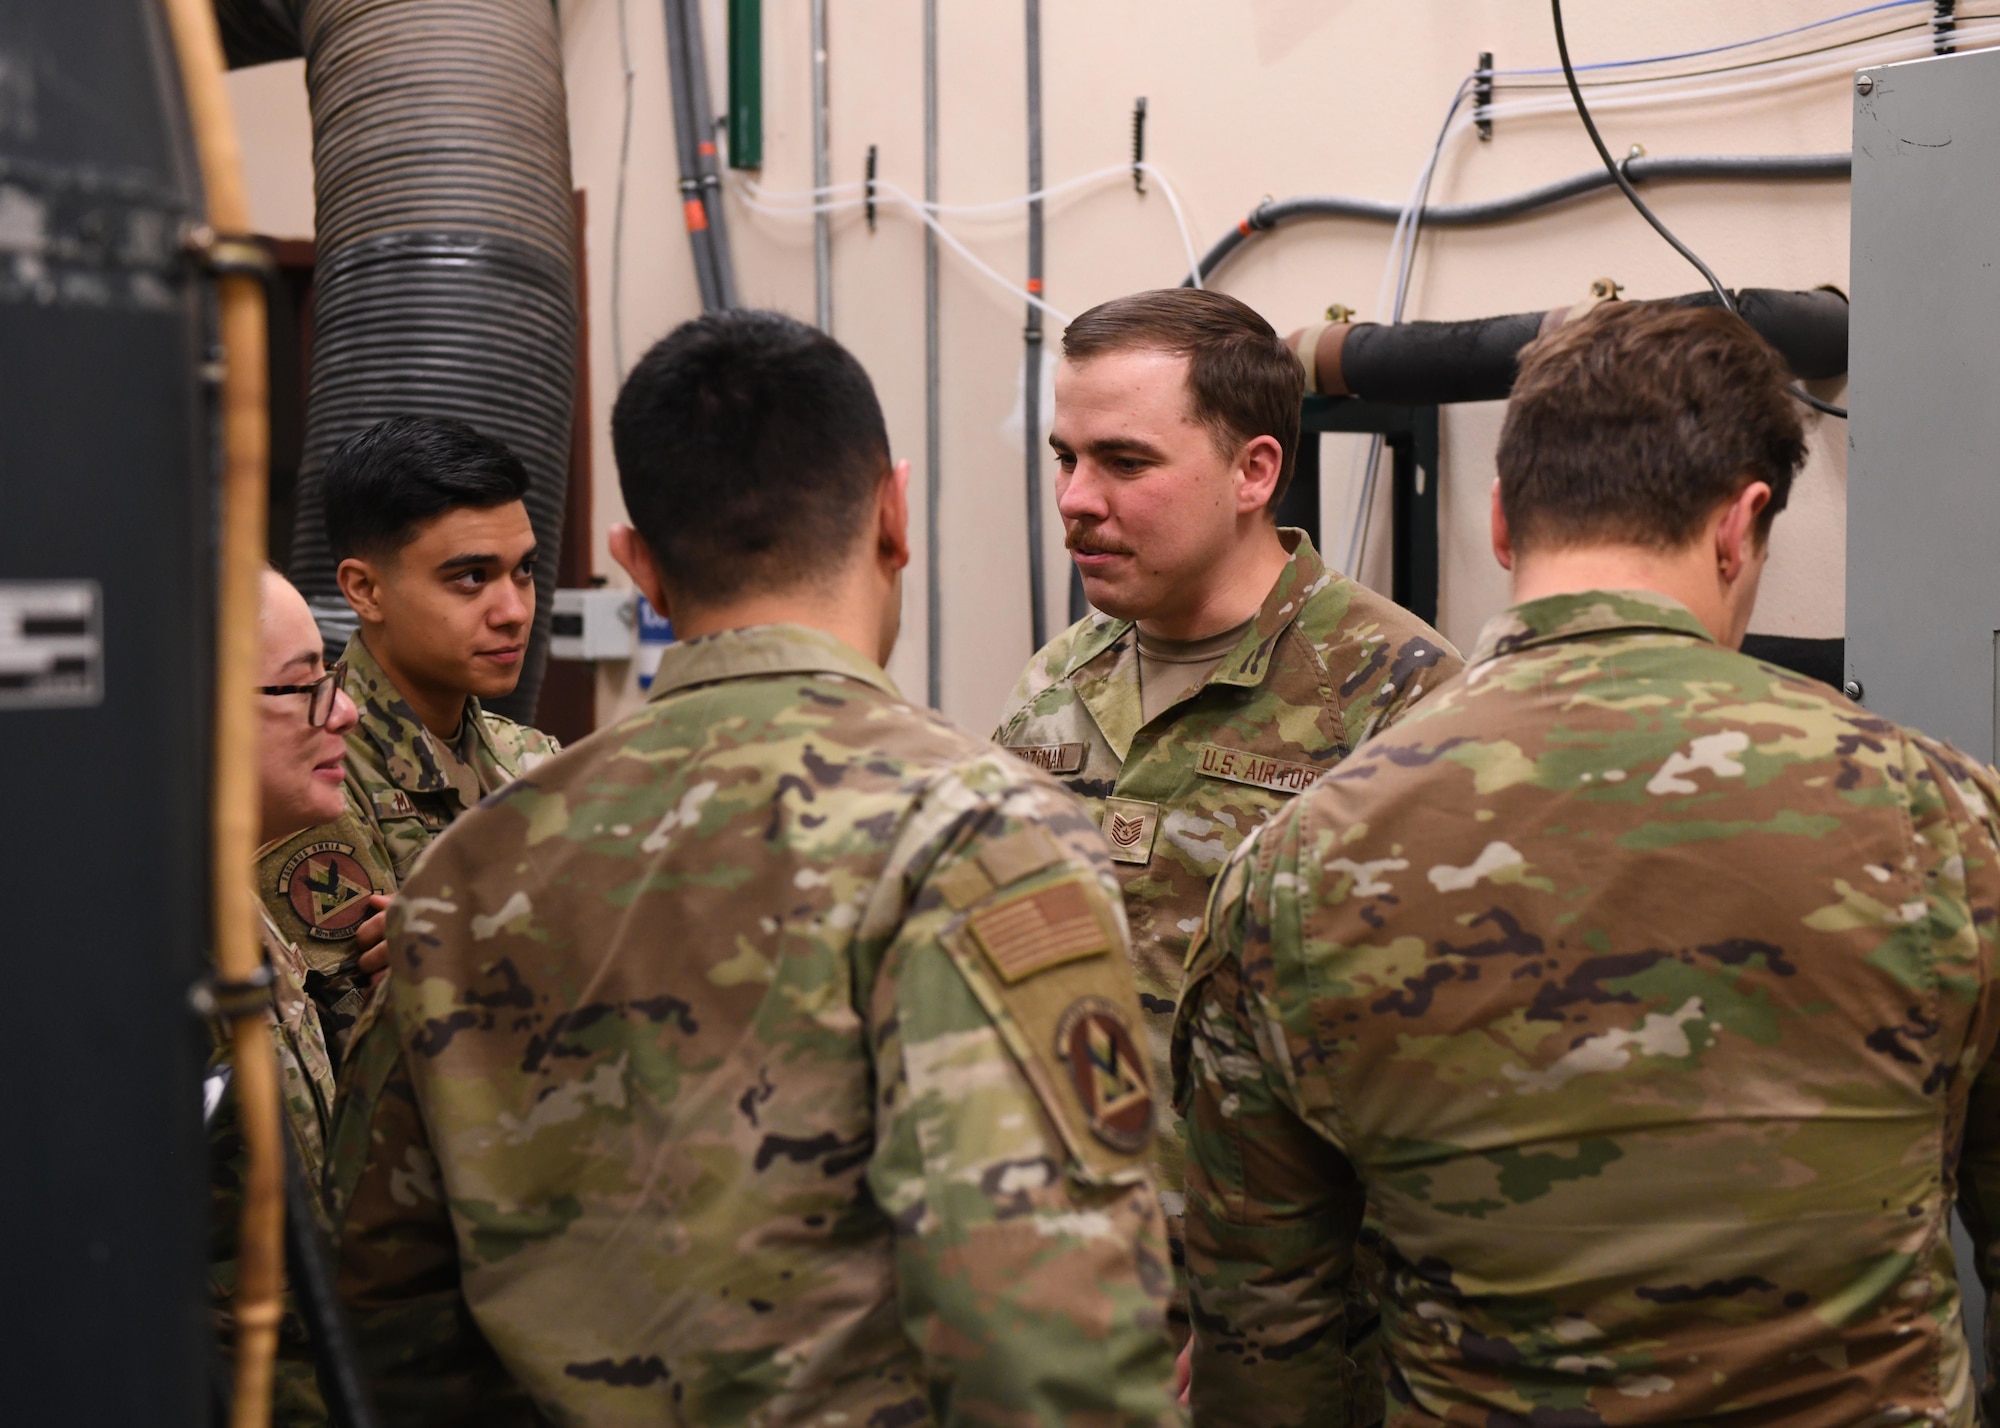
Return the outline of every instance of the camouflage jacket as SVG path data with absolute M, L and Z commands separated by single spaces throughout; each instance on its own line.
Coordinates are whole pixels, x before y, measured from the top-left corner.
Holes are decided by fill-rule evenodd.
M 1367 737 L 1460 667 L 1458 655 L 1440 634 L 1395 604 L 1325 568 L 1304 531 L 1288 528 L 1280 532 L 1293 553 L 1247 633 L 1200 688 L 1142 727 L 1137 638 L 1132 623 L 1093 613 L 1038 652 L 1010 699 L 994 740 L 1049 771 L 1086 802 L 1110 840 L 1131 929 L 1133 959 L 1157 1085 L 1166 1086 L 1168 1045 L 1186 954 L 1215 877 L 1238 842 Z M 1181 1128 L 1163 1103 L 1157 1174 L 1177 1217 L 1181 1176 Z
M 668 649 L 647 705 L 495 796 L 440 840 L 394 906 L 389 992 L 369 1009 L 344 1073 L 331 1172 L 342 1281 L 387 1422 L 580 1424 L 1153 1424 L 1177 1421 L 1163 1318 L 1170 1279 L 1160 1214 L 1146 1166 L 1153 1114 L 1113 877 L 1095 827 L 1051 781 L 901 700 L 878 668 L 829 636 L 783 624 L 722 634 Z
M 1220 879 L 1175 1032 L 1176 1093 L 1190 1131 L 1187 1244 L 1197 1324 L 1193 1377 L 1197 1421 L 1222 1425 L 1304 1424 L 1348 1390 L 1337 1345 L 1342 1281 L 1364 1187 L 1387 1242 L 1390 1424 L 1973 1424 L 1972 1388 L 1946 1220 L 1958 1189 L 1991 1278 L 2000 1205 L 2000 1074 L 1995 1071 L 1994 939 L 2000 902 L 2000 777 L 1945 746 L 1869 715 L 1831 689 L 1719 647 L 1684 607 L 1644 592 L 1594 592 L 1531 601 L 1490 623 L 1466 670 L 1262 829 Z
M 435 836 L 474 804 L 557 750 L 555 740 L 468 702 L 456 748 L 448 748 L 424 727 L 356 633 L 342 656 L 349 666 L 346 688 L 358 706 L 359 720 L 347 735 L 346 808 L 340 817 L 260 850 L 258 868 L 259 892 L 283 935 L 304 953 L 310 972 L 309 983 L 337 1057 L 366 998 L 366 983 L 351 966 L 351 938 L 372 912 L 366 900 L 372 892 L 393 893 Z
M 322 1175 L 334 1101 L 333 1066 L 314 1003 L 305 991 L 306 963 L 266 916 L 261 927 L 266 958 L 273 971 L 270 1029 L 279 1070 L 279 1087 L 288 1133 L 309 1186 L 316 1187 Z M 233 1301 L 245 1158 L 236 1095 L 211 1079 L 220 1096 L 208 1118 L 210 1201 L 210 1298 L 218 1342 L 226 1348 L 234 1343 Z M 277 1428 L 315 1428 L 328 1420 L 318 1389 L 311 1344 L 298 1308 L 287 1293 L 274 1376 L 272 1421 Z M 232 1049 L 225 1026 L 212 1027 L 211 1078 L 230 1065 Z

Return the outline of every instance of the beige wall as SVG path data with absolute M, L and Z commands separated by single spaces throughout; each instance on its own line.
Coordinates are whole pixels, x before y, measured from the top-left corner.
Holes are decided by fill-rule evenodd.
M 1528 0 L 1055 0 L 1044 6 L 1046 173 L 1052 183 L 1127 159 L 1132 98 L 1149 97 L 1148 157 L 1175 182 L 1201 250 L 1264 196 L 1324 191 L 1403 200 L 1427 153 L 1448 99 L 1483 48 L 1504 68 L 1554 64 L 1546 6 Z M 1020 395 L 1022 304 L 947 251 L 943 258 L 943 707 L 962 723 L 986 729 L 1029 652 Z M 618 383 L 611 302 L 619 287 L 624 365 L 699 306 L 676 194 L 660 5 L 624 0 L 633 78 L 622 273 L 615 285 L 611 265 L 623 104 L 617 0 L 562 0 L 576 183 L 587 191 L 598 544 L 620 512 L 605 420 Z M 1575 301 L 1602 274 L 1640 298 L 1694 291 L 1702 281 L 1615 197 L 1600 196 L 1522 222 L 1425 239 L 1407 315 L 1444 319 L 1529 310 Z M 1847 283 L 1847 185 L 1819 181 L 1764 187 L 1707 183 L 1656 188 L 1656 208 L 1734 286 L 1805 287 Z M 1005 199 L 1025 188 L 1022 7 L 941 0 L 941 182 L 947 204 Z M 909 214 L 886 207 L 873 235 L 858 212 L 835 217 L 835 330 L 875 375 L 896 449 L 923 474 L 923 325 L 920 227 Z M 830 37 L 833 179 L 859 180 L 868 144 L 879 145 L 882 177 L 918 193 L 922 176 L 919 0 L 833 0 Z M 1639 142 L 1652 154 L 1822 152 L 1849 146 L 1850 83 L 1838 73 L 1767 94 L 1606 111 L 1601 124 L 1615 153 Z M 1050 204 L 1046 297 L 1070 314 L 1123 291 L 1177 282 L 1185 261 L 1165 196 L 1115 180 Z M 1288 329 L 1338 300 L 1372 318 L 1390 235 L 1385 226 L 1319 221 L 1256 240 L 1216 280 Z M 1826 419 L 1777 541 L 1757 630 L 1807 636 L 1838 636 L 1843 624 L 1845 433 Z M 1450 408 L 1444 430 L 1442 628 L 1463 645 L 1506 597 L 1484 537 L 1498 405 Z M 1656 54 L 1765 34 L 1840 9 L 1826 0 L 1679 0 L 1670 6 L 1571 0 L 1571 48 L 1580 61 Z M 1589 168 L 1596 160 L 1572 114 L 1502 118 L 1490 144 L 1462 135 L 1447 148 L 1432 195 L 1439 202 L 1494 197 Z M 295 66 L 237 75 L 260 223 L 289 234 L 305 225 L 301 82 Z M 765 188 L 784 193 L 810 184 L 808 0 L 766 0 Z M 729 212 L 744 299 L 812 317 L 811 221 L 751 212 L 735 190 Z M 947 222 L 983 260 L 1018 280 L 1024 264 L 1023 218 L 949 218 Z M 894 675 L 917 698 L 925 688 L 923 553 L 919 548 Z M 1353 464 L 1347 439 L 1328 438 L 1323 495 L 1329 547 L 1345 550 Z M 1051 610 L 1062 611 L 1066 573 L 1051 497 L 1046 559 Z M 718 108 L 724 86 L 722 0 L 704 0 Z M 1798 48 L 1888 27 L 1895 12 L 1795 42 Z

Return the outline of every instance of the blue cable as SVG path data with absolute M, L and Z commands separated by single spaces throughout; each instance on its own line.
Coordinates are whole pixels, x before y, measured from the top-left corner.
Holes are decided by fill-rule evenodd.
M 1884 0 L 1878 3 L 1754 38 L 1693 50 L 1638 59 L 1599 62 L 1572 66 L 1578 72 L 1644 66 L 1712 55 L 1762 44 L 1882 11 L 1919 5 L 1929 6 L 1931 0 Z M 1496 76 L 1528 76 L 1561 74 L 1561 66 L 1491 71 Z

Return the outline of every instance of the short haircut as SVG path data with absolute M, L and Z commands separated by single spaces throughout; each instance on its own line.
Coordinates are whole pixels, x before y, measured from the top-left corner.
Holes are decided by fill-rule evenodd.
M 417 525 L 458 507 L 491 508 L 523 499 L 531 481 L 524 466 L 505 444 L 453 419 L 403 415 L 384 419 L 348 438 L 329 456 L 321 476 L 327 536 L 335 562 L 356 556 L 391 555 L 414 538 Z
M 1282 447 L 1282 466 L 1266 512 L 1274 516 L 1295 471 L 1305 374 L 1297 357 L 1264 318 L 1240 300 L 1222 293 L 1185 287 L 1138 292 L 1094 306 L 1071 322 L 1062 336 L 1063 357 L 1078 364 L 1107 353 L 1138 350 L 1161 351 L 1188 359 L 1189 419 L 1209 429 L 1224 459 L 1232 457 L 1250 440 L 1268 434 Z
M 872 384 L 859 362 L 829 335 L 777 312 L 740 309 L 693 318 L 655 345 L 630 373 L 613 408 L 612 437 L 626 509 L 672 593 L 697 604 L 717 604 L 746 593 L 809 587 L 845 564 L 868 523 L 890 462 L 886 425 Z
M 1609 542 L 1672 551 L 1693 541 L 1712 512 L 1757 480 L 1773 491 L 1755 532 L 1761 543 L 1787 498 L 1805 454 L 1804 424 L 1784 360 L 1743 319 L 1718 307 L 1656 302 L 1614 302 L 1532 343 L 1522 352 L 1498 450 L 1501 503 L 1513 545 L 1522 550 Z

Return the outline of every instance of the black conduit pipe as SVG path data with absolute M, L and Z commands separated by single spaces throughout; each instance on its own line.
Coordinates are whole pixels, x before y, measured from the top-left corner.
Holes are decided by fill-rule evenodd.
M 1850 153 L 1784 156 L 1696 156 L 1626 159 L 1620 166 L 1634 185 L 1654 180 L 1758 180 L 1842 179 L 1851 176 Z M 1394 224 L 1402 217 L 1402 206 L 1392 202 L 1337 196 L 1305 196 L 1262 202 L 1202 257 L 1198 269 L 1204 280 L 1252 236 L 1305 218 L 1340 218 Z M 1426 206 L 1421 216 L 1424 227 L 1455 228 L 1481 226 L 1505 221 L 1615 186 L 1610 173 L 1600 168 L 1492 201 Z
M 1388 325 L 1364 324 L 1330 328 L 1318 345 L 1316 388 L 1325 395 L 1353 395 L 1387 403 L 1427 405 L 1505 399 L 1513 388 L 1519 351 L 1541 333 L 1559 327 L 1569 309 L 1459 321 L 1422 321 Z M 1817 380 L 1842 375 L 1847 367 L 1848 301 L 1833 288 L 1804 292 L 1746 288 L 1735 294 L 1742 316 L 1786 359 L 1796 377 Z M 1689 306 L 1717 306 L 1715 293 L 1705 291 L 1660 301 Z
M 214 0 L 227 52 L 233 67 L 304 55 L 312 110 L 317 215 L 313 350 L 291 572 L 333 643 L 353 624 L 339 595 L 319 497 L 319 477 L 329 453 L 346 437 L 384 417 L 406 413 L 457 418 L 505 442 L 524 462 L 532 481 L 526 504 L 540 544 L 537 616 L 520 684 L 493 708 L 531 722 L 545 662 L 564 512 L 575 372 L 577 260 L 562 63 L 553 6 L 539 0 Z

